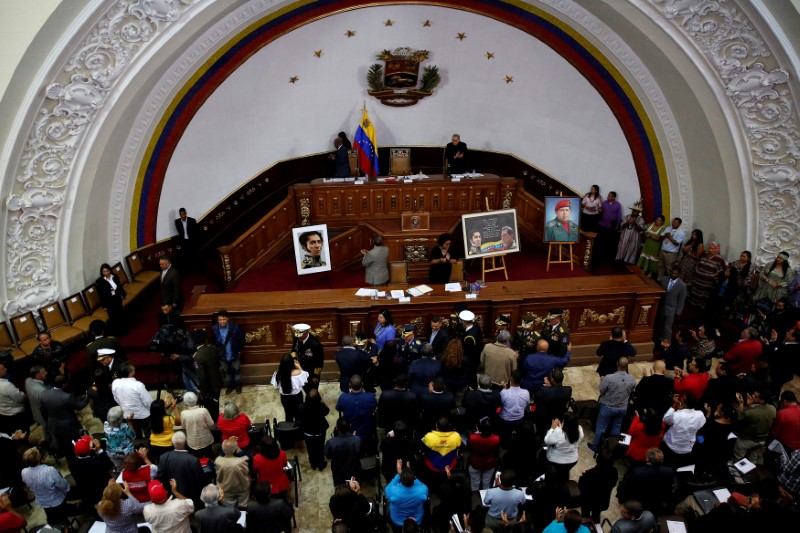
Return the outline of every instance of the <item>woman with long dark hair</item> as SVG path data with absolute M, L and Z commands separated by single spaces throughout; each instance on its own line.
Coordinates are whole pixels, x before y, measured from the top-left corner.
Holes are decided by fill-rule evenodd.
M 584 195 L 581 201 L 581 230 L 596 232 L 602 215 L 602 199 L 598 185 L 592 184 L 589 192 Z
M 305 402 L 298 407 L 297 418 L 300 423 L 300 429 L 304 435 L 309 461 L 312 469 L 324 470 L 327 465 L 324 455 L 324 448 L 325 434 L 329 424 L 326 417 L 331 410 L 322 402 L 322 398 L 317 389 L 311 389 L 307 394 Z
M 309 377 L 309 373 L 301 368 L 300 362 L 293 358 L 291 354 L 286 354 L 281 358 L 278 369 L 273 375 L 271 382 L 272 385 L 279 390 L 281 402 L 285 412 L 285 421 L 294 421 L 298 408 L 303 401 L 303 387 L 307 382 Z
M 787 275 L 791 272 L 788 252 L 781 251 L 768 269 L 759 276 L 759 283 L 754 298 L 756 301 L 764 299 L 770 300 L 773 305 L 781 298 L 787 294 L 787 290 L 792 277 Z
M 449 341 L 442 355 L 441 362 L 441 369 L 440 374 L 445 381 L 445 384 L 448 390 L 454 393 L 457 405 L 460 405 L 468 385 L 468 374 L 465 364 L 463 347 L 460 339 L 456 338 Z
M 583 430 L 579 424 L 576 414 L 568 413 L 564 418 L 563 422 L 557 418 L 553 420 L 551 427 L 544 438 L 544 442 L 548 447 L 546 456 L 547 460 L 546 480 L 548 484 L 565 482 L 569 480 L 569 473 L 578 461 L 578 447 L 584 436 Z
M 434 284 L 444 284 L 449 282 L 452 270 L 452 265 L 458 261 L 450 255 L 450 249 L 452 241 L 452 236 L 448 233 L 443 233 L 438 238 L 437 245 L 431 249 L 430 256 L 429 283 Z
M 646 409 L 641 415 L 638 410 L 627 432 L 631 435 L 631 441 L 625 454 L 634 461 L 643 464 L 647 462 L 646 451 L 651 448 L 658 448 L 667 426 L 663 422 L 663 414 L 657 412 L 651 409 Z
M 122 335 L 124 324 L 123 311 L 123 301 L 127 296 L 121 281 L 117 275 L 113 273 L 111 268 L 106 262 L 100 266 L 100 276 L 95 282 L 98 291 L 101 307 L 106 310 L 109 318 L 106 327 L 106 333 L 116 335 Z
M 699 228 L 692 231 L 690 239 L 682 245 L 681 250 L 682 255 L 678 265 L 681 273 L 680 276 L 687 286 L 691 285 L 694 275 L 695 268 L 699 260 L 703 255 L 705 251 L 703 236 L 703 232 Z
M 174 425 L 181 425 L 180 412 L 177 407 L 177 403 L 175 399 L 171 394 L 167 394 L 164 399 L 158 399 L 153 401 L 150 406 L 150 414 L 149 421 L 151 430 L 150 439 L 150 446 L 148 450 L 148 455 L 151 460 L 157 463 L 160 456 L 165 453 L 173 449 L 172 440 L 174 433 Z M 167 414 L 167 409 L 172 409 L 173 415 Z
M 259 447 L 259 452 L 253 455 L 253 469 L 256 476 L 256 483 L 270 482 L 272 496 L 281 498 L 285 498 L 286 492 L 289 488 L 291 483 L 285 470 L 288 465 L 288 461 L 285 451 L 281 450 L 276 440 L 271 436 L 267 435 L 262 438 Z
M 739 287 L 734 304 L 734 309 L 741 309 L 748 306 L 752 303 L 753 291 L 753 281 L 754 269 L 752 263 L 752 253 L 746 250 L 741 252 L 739 260 L 731 263 L 732 267 L 736 268 L 737 272 L 737 283 Z

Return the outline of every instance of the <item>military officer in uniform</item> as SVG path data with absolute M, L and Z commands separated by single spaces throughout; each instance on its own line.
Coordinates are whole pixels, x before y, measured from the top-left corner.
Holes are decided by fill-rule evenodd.
M 293 325 L 294 340 L 292 350 L 293 354 L 299 361 L 303 370 L 309 373 L 310 379 L 304 387 L 306 391 L 313 389 L 318 389 L 322 369 L 324 362 L 324 351 L 320 342 L 315 336 L 310 333 L 310 325 L 301 323 Z
M 497 327 L 495 334 L 495 338 L 500 331 L 509 330 L 511 322 L 509 315 L 499 315 L 495 321 L 495 324 Z
M 358 331 L 355 336 L 353 343 L 356 349 L 366 353 L 370 358 L 371 363 L 368 367 L 363 377 L 363 389 L 369 392 L 375 392 L 375 387 L 379 380 L 379 375 L 377 363 L 378 349 L 376 344 L 370 340 L 369 334 Z
M 555 209 L 556 217 L 546 223 L 545 242 L 578 242 L 578 224 L 570 220 L 571 213 L 570 200 L 564 199 L 556 203 Z
M 521 327 L 517 329 L 514 340 L 513 347 L 520 355 L 519 358 L 518 367 L 522 366 L 525 357 L 529 354 L 536 352 L 536 344 L 538 340 L 542 338 L 540 332 L 535 330 L 535 317 L 531 313 L 527 313 L 522 316 L 521 323 Z
M 560 356 L 566 355 L 570 341 L 570 332 L 568 327 L 562 321 L 563 310 L 559 309 L 550 309 L 545 319 L 547 322 L 542 330 L 541 337 L 548 341 L 549 345 L 548 353 L 553 355 Z
M 471 388 L 477 388 L 477 372 L 480 361 L 480 355 L 483 349 L 483 335 L 480 327 L 475 321 L 475 314 L 468 310 L 462 310 L 458 316 L 463 326 L 463 336 L 461 337 L 465 361 L 464 365 L 467 370 Z
M 407 370 L 411 363 L 415 360 L 420 358 L 423 344 L 420 340 L 415 337 L 415 325 L 411 324 L 407 324 L 403 326 L 403 344 L 399 347 L 403 363 L 406 369 Z

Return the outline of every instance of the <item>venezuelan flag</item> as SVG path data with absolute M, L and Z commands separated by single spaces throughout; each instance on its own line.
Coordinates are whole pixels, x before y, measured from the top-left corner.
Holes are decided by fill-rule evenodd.
M 366 108 L 363 108 L 362 118 L 354 136 L 354 146 L 358 153 L 358 160 L 359 168 L 364 172 L 367 177 L 374 177 L 380 175 L 378 152 L 378 146 L 376 140 L 375 128 L 368 116 Z

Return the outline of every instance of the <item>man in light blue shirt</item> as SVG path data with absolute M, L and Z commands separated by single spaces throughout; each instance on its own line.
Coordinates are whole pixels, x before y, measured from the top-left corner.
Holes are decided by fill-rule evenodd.
M 518 521 L 520 514 L 520 507 L 525 504 L 525 493 L 520 489 L 514 488 L 515 474 L 513 470 L 507 469 L 502 472 L 494 487 L 488 490 L 484 496 L 483 503 L 489 507 L 487 514 L 485 525 L 495 531 L 504 525 L 502 515 L 505 514 L 509 524 L 513 525 Z
M 390 505 L 389 510 L 391 523 L 400 528 L 407 518 L 412 518 L 421 526 L 424 513 L 424 504 L 428 498 L 428 487 L 416 479 L 413 471 L 409 468 L 403 468 L 402 459 L 397 459 L 397 474 L 386 487 L 385 496 Z
M 677 217 L 672 220 L 671 228 L 664 232 L 661 250 L 659 255 L 658 272 L 659 278 L 668 274 L 671 270 L 676 261 L 682 245 L 685 240 L 685 232 L 681 227 L 682 219 Z

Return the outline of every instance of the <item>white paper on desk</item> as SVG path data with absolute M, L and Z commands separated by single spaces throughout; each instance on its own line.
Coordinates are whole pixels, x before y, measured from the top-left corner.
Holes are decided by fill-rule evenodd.
M 409 303 L 411 300 L 411 298 L 406 296 L 402 297 L 401 297 L 397 300 L 401 303 Z
M 377 290 L 376 289 L 366 288 L 359 288 L 355 294 L 357 296 L 364 296 L 369 297 L 373 296 L 377 294 Z
M 478 295 L 474 293 L 466 293 L 465 295 L 465 299 L 477 299 L 477 297 Z
M 776 453 L 780 453 L 783 457 L 788 457 L 788 453 L 782 444 L 777 440 L 773 440 L 767 447 L 767 449 Z
M 461 178 L 459 177 L 451 176 L 451 182 L 460 182 L 461 180 Z
M 693 464 L 681 467 L 676 469 L 676 472 L 689 472 L 693 474 L 694 474 L 695 470 L 695 465 Z
M 728 489 L 724 488 L 720 488 L 712 491 L 717 500 L 722 503 L 727 502 L 731 495 Z
M 619 444 L 622 445 L 628 446 L 631 442 L 632 438 L 630 434 L 622 433 L 621 432 L 620 437 Z
M 384 291 L 378 291 L 377 294 L 378 297 L 381 298 L 385 297 L 386 296 L 386 292 Z
M 461 292 L 462 288 L 460 283 L 456 282 L 451 282 L 453 283 L 446 283 L 445 286 L 445 291 L 448 292 Z
M 744 458 L 734 464 L 737 469 L 743 474 L 745 474 L 755 469 L 756 465 L 750 461 Z
M 400 299 L 405 297 L 405 294 L 403 290 L 391 290 L 390 293 L 391 297 L 396 299 Z
M 667 520 L 668 533 L 686 533 L 686 527 L 684 522 L 677 521 Z

